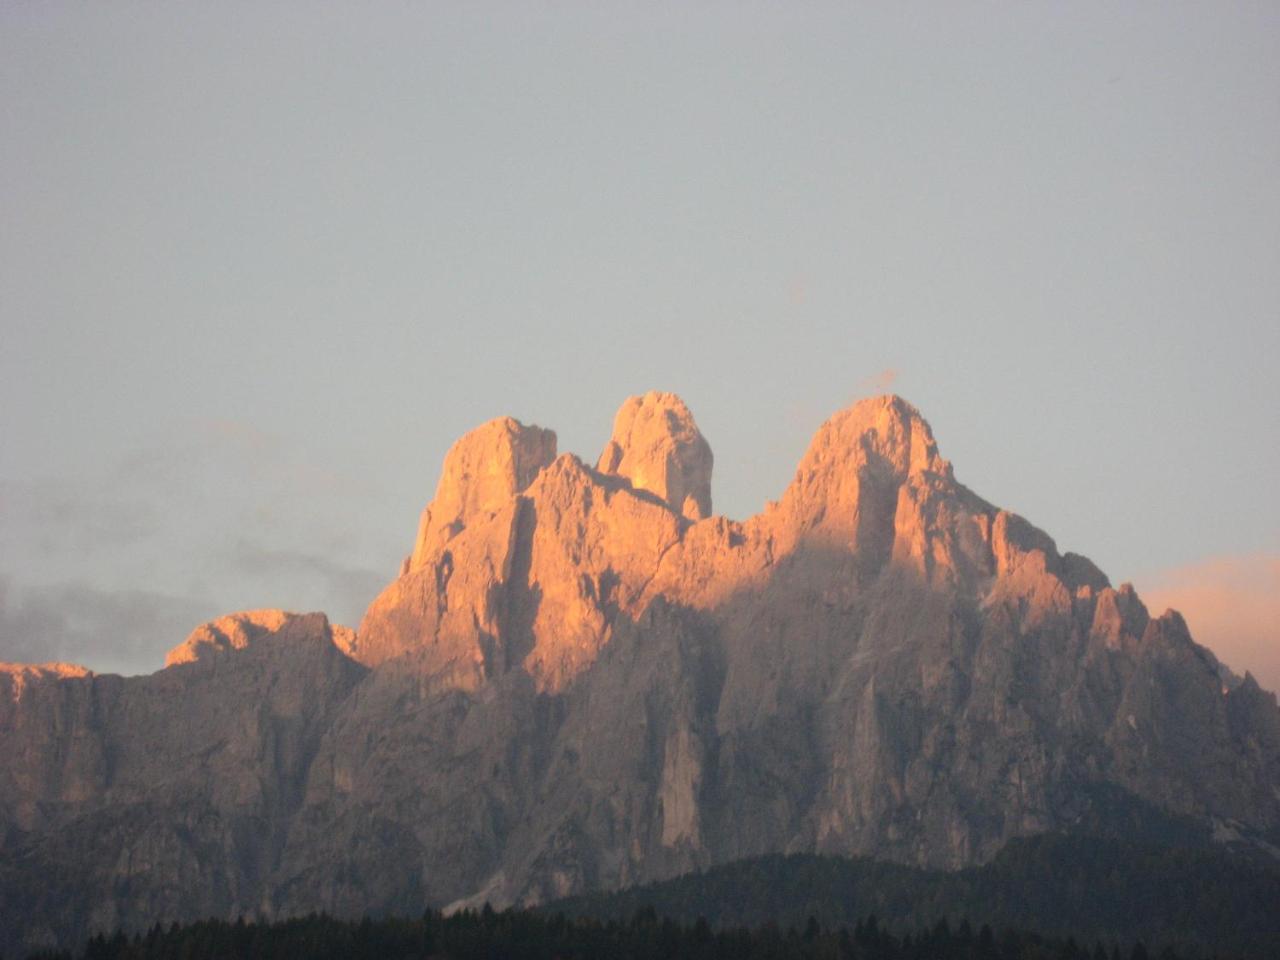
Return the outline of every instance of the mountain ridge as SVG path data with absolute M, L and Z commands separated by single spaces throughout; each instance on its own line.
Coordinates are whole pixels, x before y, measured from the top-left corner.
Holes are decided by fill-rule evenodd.
M 1094 798 L 1102 786 L 1199 822 L 1230 844 L 1280 844 L 1280 709 L 1254 682 L 1224 690 L 1216 658 L 1195 643 L 1176 611 L 1153 618 L 1130 585 L 1116 587 L 1084 556 L 1060 552 L 1049 535 L 960 485 L 919 411 L 892 394 L 861 401 L 822 424 L 780 498 L 743 522 L 711 514 L 711 449 L 680 398 L 656 392 L 626 401 L 595 467 L 557 450 L 555 432 L 501 417 L 470 432 L 451 447 L 400 574 L 373 600 L 356 632 L 313 616 L 261 611 L 230 615 L 196 629 L 159 673 L 137 678 L 0 671 L 0 893 L 12 894 L 35 875 L 67 877 L 60 897 L 7 918 L 30 944 L 110 926 L 208 914 L 413 911 L 425 904 L 534 903 L 580 891 L 614 888 L 765 853 L 809 852 L 872 856 L 948 870 L 987 861 L 1012 838 L 1060 830 L 1115 813 Z

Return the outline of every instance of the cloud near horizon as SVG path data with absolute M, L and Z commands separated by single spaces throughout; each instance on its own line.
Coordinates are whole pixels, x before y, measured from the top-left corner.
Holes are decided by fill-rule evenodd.
M 67 582 L 23 588 L 16 587 L 7 576 L 0 575 L 0 661 L 25 663 L 68 662 L 83 665 L 101 673 L 139 674 L 161 669 L 166 651 L 180 643 L 195 627 L 217 615 L 216 604 L 209 600 L 138 590 L 107 591 L 82 582 Z
M 332 460 L 324 451 L 282 439 L 241 421 L 221 420 L 169 427 L 73 479 L 32 474 L 0 483 L 0 662 L 75 662 L 98 672 L 140 673 L 160 669 L 165 653 L 204 621 L 235 611 L 263 607 L 326 612 L 334 622 L 355 625 L 371 600 L 394 575 L 404 546 L 393 533 L 362 522 L 378 489 L 377 478 Z
M 323 554 L 298 550 L 274 549 L 249 539 L 241 539 L 235 544 L 229 561 L 246 580 L 262 579 L 273 584 L 276 590 L 293 598 L 292 607 L 298 610 L 318 610 L 326 613 L 333 622 L 355 627 L 369 604 L 394 576 L 394 572 L 379 571 L 346 564 Z
M 324 611 L 333 622 L 356 626 L 364 609 L 389 579 L 389 575 L 337 562 L 323 555 L 297 551 L 269 549 L 251 541 L 241 539 L 229 552 L 209 557 L 231 572 L 232 580 L 269 586 L 261 596 L 248 589 L 238 603 L 147 590 L 107 589 L 78 579 L 28 586 L 0 572 L 0 662 L 33 663 L 59 662 L 76 663 L 100 673 L 141 674 L 161 669 L 166 654 L 200 624 L 233 611 L 263 607 L 281 607 L 299 612 Z
M 1134 584 L 1153 615 L 1172 607 L 1183 614 L 1196 641 L 1209 648 L 1236 673 L 1250 672 L 1264 689 L 1280 691 L 1280 554 L 1261 553 L 1236 556 L 1222 556 L 1158 572 Z

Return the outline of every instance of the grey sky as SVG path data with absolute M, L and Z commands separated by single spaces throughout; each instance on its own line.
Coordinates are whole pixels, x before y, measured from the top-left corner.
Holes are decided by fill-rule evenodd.
M 199 617 L 252 606 L 319 607 L 351 623 L 407 550 L 447 445 L 469 427 L 504 412 L 558 430 L 561 448 L 594 460 L 624 396 L 655 387 L 684 395 L 716 452 L 715 506 L 741 518 L 781 491 L 817 424 L 885 378 L 924 411 L 964 483 L 1030 519 L 1122 581 L 1220 556 L 1273 556 L 1280 548 L 1280 387 L 1280 5 L 1256 4 L 599 5 L 86 5 L 0 4 L 0 659 L 51 654 L 110 669 L 151 669 Z

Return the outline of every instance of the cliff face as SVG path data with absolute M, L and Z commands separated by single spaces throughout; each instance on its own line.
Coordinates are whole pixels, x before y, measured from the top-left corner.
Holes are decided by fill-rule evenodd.
M 156 675 L 125 680 L 24 667 L 0 671 L 0 903 L 29 886 L 28 906 L 1 919 L 24 926 L 29 942 L 59 931 L 215 913 L 417 910 L 425 903 L 522 902 L 656 878 L 750 854 L 784 850 L 869 854 L 948 868 L 987 860 L 1011 836 L 1118 823 L 1138 804 L 1195 821 L 1233 841 L 1280 831 L 1280 710 L 1251 679 L 1224 694 L 1215 659 L 1194 643 L 1176 612 L 1153 618 L 1129 586 L 1114 589 L 1094 565 L 958 484 L 919 412 L 896 396 L 864 400 L 821 427 L 781 500 L 744 523 L 710 515 L 711 452 L 684 403 L 663 393 L 625 403 L 595 470 L 556 449 L 554 433 L 507 419 L 487 423 L 454 445 L 403 572 L 373 602 L 355 635 L 311 617 L 257 611 L 200 627 Z

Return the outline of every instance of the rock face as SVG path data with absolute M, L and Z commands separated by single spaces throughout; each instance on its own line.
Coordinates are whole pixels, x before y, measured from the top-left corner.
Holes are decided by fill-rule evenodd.
M 651 392 L 641 397 L 633 397 L 623 404 L 616 417 L 612 436 L 598 460 L 597 470 L 603 473 L 625 477 L 635 489 L 652 492 L 674 510 L 692 521 L 711 516 L 711 493 L 710 486 L 713 458 L 709 445 L 698 429 L 689 410 L 679 397 L 669 393 Z
M 165 667 L 188 663 L 208 662 L 236 651 L 247 649 L 251 644 L 282 633 L 308 632 L 316 628 L 308 619 L 295 616 L 279 610 L 259 610 L 228 615 L 198 627 L 183 644 L 170 650 L 165 659 Z
M 460 439 L 447 454 L 435 497 L 424 511 L 408 569 L 418 569 L 426 559 L 474 521 L 498 511 L 530 484 L 540 471 L 554 460 L 556 455 L 556 436 L 553 431 L 523 425 L 509 416 L 488 422 Z
M 43 670 L 15 686 L 13 667 L 0 668 L 0 919 L 14 940 L 5 951 L 95 930 L 142 923 L 144 917 L 191 917 L 270 908 L 271 892 L 261 881 L 271 873 L 303 800 L 303 788 L 315 753 L 337 710 L 368 672 L 339 651 L 325 616 L 262 611 L 222 618 L 199 629 L 166 659 L 171 665 L 154 675 L 130 678 Z
M 506 419 L 484 425 L 455 444 L 402 573 L 373 602 L 354 635 L 315 615 L 237 614 L 197 629 L 155 676 L 125 679 L 30 668 L 0 669 L 0 930 L 18 930 L 25 945 L 108 926 L 217 914 L 420 910 L 424 904 L 530 902 L 651 879 L 771 850 L 872 855 L 951 868 L 989 859 L 1009 838 L 1051 830 L 1114 830 L 1164 817 L 1245 846 L 1280 840 L 1280 709 L 1251 678 L 1224 691 L 1216 659 L 1194 643 L 1176 612 L 1153 617 L 1137 596 L 1021 518 L 988 504 L 957 482 L 920 413 L 897 396 L 867 399 L 823 424 L 779 501 L 743 523 L 710 515 L 711 453 L 683 402 L 651 393 L 626 402 L 596 469 L 555 449 L 554 433 Z

